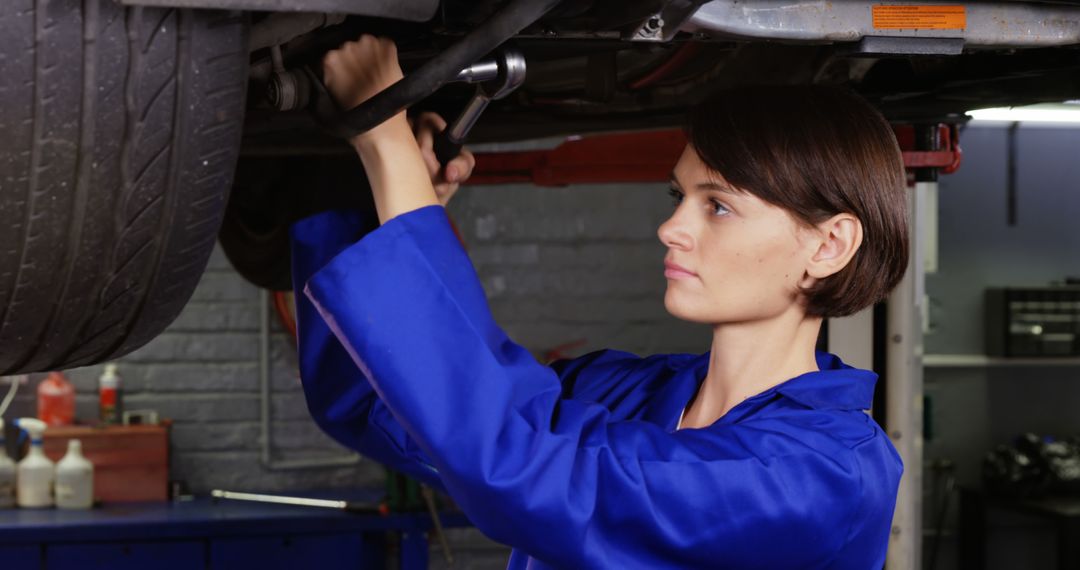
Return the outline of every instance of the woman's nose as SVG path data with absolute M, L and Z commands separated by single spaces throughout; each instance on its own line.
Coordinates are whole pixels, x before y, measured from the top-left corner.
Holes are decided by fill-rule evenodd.
M 680 209 L 676 209 L 668 219 L 658 227 L 658 236 L 661 242 L 670 249 L 678 249 L 689 250 L 692 246 L 692 238 L 679 218 L 679 213 Z

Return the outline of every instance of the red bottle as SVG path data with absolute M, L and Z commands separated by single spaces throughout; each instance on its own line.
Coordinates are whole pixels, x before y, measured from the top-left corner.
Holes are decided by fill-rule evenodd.
M 122 412 L 121 379 L 117 373 L 117 365 L 113 363 L 105 364 L 104 372 L 99 379 L 99 406 L 100 420 L 105 424 L 121 424 Z
M 61 372 L 50 372 L 46 378 L 38 386 L 37 390 L 38 418 L 50 426 L 59 426 L 70 425 L 74 422 L 75 402 L 75 389 Z

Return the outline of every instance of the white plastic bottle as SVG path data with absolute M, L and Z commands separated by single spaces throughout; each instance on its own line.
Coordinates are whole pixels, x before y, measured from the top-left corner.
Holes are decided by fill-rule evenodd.
M 6 443 L 4 435 L 4 424 L 3 419 L 0 419 L 0 508 L 11 508 L 15 506 L 16 465 L 8 455 L 6 449 Z
M 56 465 L 56 475 L 55 492 L 56 506 L 65 509 L 90 509 L 93 504 L 93 465 L 82 453 L 81 440 L 71 438 L 68 442 L 68 449 L 65 455 Z
M 53 503 L 53 497 L 52 493 L 55 474 L 55 464 L 44 455 L 42 438 L 46 427 L 45 422 L 32 418 L 18 418 L 15 423 L 19 428 L 27 432 L 31 440 L 30 452 L 17 465 L 16 489 L 17 503 L 19 507 L 35 508 L 40 507 L 51 507 Z

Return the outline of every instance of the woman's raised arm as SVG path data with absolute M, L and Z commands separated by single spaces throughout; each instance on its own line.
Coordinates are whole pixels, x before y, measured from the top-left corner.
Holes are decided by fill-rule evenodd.
M 409 126 L 404 110 L 371 130 L 356 136 L 350 141 L 359 154 L 370 182 L 380 222 L 385 222 L 397 216 L 422 207 L 440 203 L 429 175 L 417 141 Z M 391 40 L 365 35 L 326 54 L 324 61 L 324 82 L 341 107 L 349 110 L 401 79 L 402 73 L 397 60 L 396 46 Z

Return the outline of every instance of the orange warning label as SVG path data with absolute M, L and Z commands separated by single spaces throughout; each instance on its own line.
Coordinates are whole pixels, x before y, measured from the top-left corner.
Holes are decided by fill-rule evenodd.
M 874 5 L 872 9 L 873 28 L 881 29 L 966 29 L 966 13 L 964 5 Z

